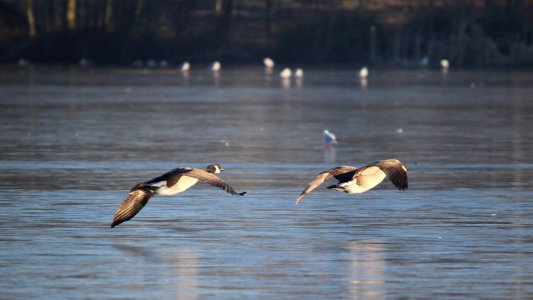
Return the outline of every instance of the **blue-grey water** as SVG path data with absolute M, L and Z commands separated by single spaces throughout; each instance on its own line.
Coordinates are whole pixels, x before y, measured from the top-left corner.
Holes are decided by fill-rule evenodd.
M 207 66 L 194 66 L 188 77 L 173 69 L 92 69 L 39 67 L 21 68 L 0 66 L 0 299 L 63 298 L 130 299 L 466 299 L 533 299 L 533 74 L 528 71 L 500 71 L 372 70 L 367 82 L 360 82 L 354 69 L 307 68 L 303 80 L 281 81 L 275 72 L 269 75 L 259 66 L 225 68 L 217 77 L 206 70 Z M 202 183 L 181 194 L 169 197 L 154 197 L 136 217 L 112 229 L 108 228 L 116 209 L 133 185 L 180 166 L 202 167 L 215 161 L 226 169 L 220 176 L 238 191 L 248 191 L 245 197 L 236 197 Z M 386 180 L 374 190 L 355 196 L 318 188 L 297 206 L 294 199 L 317 173 L 338 165 L 360 166 L 385 158 L 400 158 L 409 168 L 409 190 L 400 193 Z M 336 133 L 339 143 L 334 149 L 324 148 L 321 135 L 324 128 Z

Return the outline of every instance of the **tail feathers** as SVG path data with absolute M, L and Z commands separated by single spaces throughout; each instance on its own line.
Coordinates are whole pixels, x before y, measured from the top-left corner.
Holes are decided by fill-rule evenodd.
M 248 192 L 242 192 L 237 194 L 241 195 L 239 196 L 243 196 Z

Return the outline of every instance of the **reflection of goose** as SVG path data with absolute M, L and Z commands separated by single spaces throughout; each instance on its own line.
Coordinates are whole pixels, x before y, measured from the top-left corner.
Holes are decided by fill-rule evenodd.
M 359 73 L 359 77 L 362 79 L 364 79 L 368 77 L 369 73 L 369 71 L 367 67 L 363 67 L 363 69 L 362 67 Z
M 274 67 L 275 63 L 274 62 L 271 58 L 267 57 L 263 59 L 263 64 L 264 62 L 265 67 L 270 69 Z
M 292 72 L 289 68 L 285 68 L 281 71 L 283 72 L 280 72 L 279 76 L 282 78 L 286 79 L 291 77 L 292 73 Z
M 301 68 L 297 68 L 294 75 L 297 78 L 303 78 L 304 74 L 303 70 Z
M 135 185 L 130 191 L 129 195 L 120 205 L 115 213 L 111 228 L 131 219 L 146 205 L 150 198 L 156 194 L 164 196 L 173 195 L 187 190 L 201 180 L 216 187 L 220 188 L 233 195 L 244 195 L 244 193 L 237 193 L 234 189 L 213 173 L 219 173 L 224 170 L 217 164 L 208 166 L 204 169 L 182 168 L 177 168 L 151 180 Z
M 397 188 L 404 191 L 408 187 L 407 170 L 405 165 L 396 159 L 387 159 L 359 168 L 348 166 L 341 166 L 322 172 L 313 180 L 297 198 L 296 205 L 306 196 L 325 181 L 333 177 L 339 181 L 336 185 L 328 186 L 328 189 L 332 189 L 352 194 L 355 193 L 361 193 L 371 189 L 383 181 L 387 176 Z
M 211 64 L 211 70 L 214 72 L 219 72 L 221 69 L 221 63 L 217 61 L 216 61 Z
M 186 61 L 182 63 L 180 67 L 180 70 L 183 72 L 187 72 L 189 71 L 191 66 L 189 62 Z
M 335 135 L 328 130 L 324 130 L 323 135 L 324 141 L 327 147 L 327 145 L 337 144 L 337 140 Z
M 449 61 L 446 59 L 442 59 L 440 62 L 440 63 L 442 70 L 448 70 L 448 69 L 450 65 Z

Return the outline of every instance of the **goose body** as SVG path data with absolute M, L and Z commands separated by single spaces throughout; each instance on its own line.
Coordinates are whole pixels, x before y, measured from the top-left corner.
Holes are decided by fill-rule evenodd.
M 327 170 L 319 174 L 315 179 L 311 181 L 301 194 L 297 197 L 296 205 L 307 195 L 324 182 L 332 177 L 338 180 L 338 183 L 327 188 L 351 194 L 362 193 L 373 188 L 383 181 L 387 176 L 399 190 L 404 190 L 408 188 L 407 167 L 400 161 L 396 159 L 388 159 L 382 160 L 360 168 L 349 166 L 341 166 Z
M 129 195 L 120 205 L 115 214 L 111 226 L 114 227 L 134 217 L 148 202 L 151 197 L 155 195 L 168 196 L 180 193 L 192 187 L 200 180 L 207 183 L 224 190 L 233 195 L 244 195 L 244 193 L 237 193 L 231 186 L 227 184 L 215 174 L 219 173 L 224 170 L 217 164 L 208 166 L 204 169 L 196 168 L 177 168 L 146 182 L 137 184 L 131 188 Z

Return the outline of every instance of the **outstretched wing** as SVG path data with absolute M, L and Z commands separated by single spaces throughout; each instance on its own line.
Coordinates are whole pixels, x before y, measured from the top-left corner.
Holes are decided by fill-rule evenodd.
M 375 163 L 372 165 L 379 167 L 386 175 L 399 190 L 404 190 L 408 188 L 407 167 L 400 161 L 396 159 L 389 159 L 385 160 L 382 160 Z
M 226 183 L 220 178 L 212 173 L 210 173 L 201 169 L 192 169 L 187 172 L 178 174 L 168 179 L 167 184 L 169 186 L 173 185 L 174 183 L 178 181 L 181 176 L 185 176 L 192 177 L 224 190 L 229 193 L 233 195 L 245 195 L 241 193 L 240 194 L 235 191 L 231 186 Z
M 135 216 L 147 203 L 153 194 L 153 193 L 142 188 L 138 188 L 134 187 L 130 192 L 128 196 L 120 205 L 115 214 L 112 222 L 111 227 L 114 227 L 124 222 L 129 220 Z
M 340 166 L 323 172 L 317 175 L 315 179 L 311 181 L 301 194 L 300 194 L 296 200 L 296 204 L 297 204 L 312 191 L 319 186 L 324 182 L 332 177 L 334 177 L 340 181 L 345 181 L 344 178 L 352 178 L 353 174 L 357 169 L 357 168 L 349 166 Z

